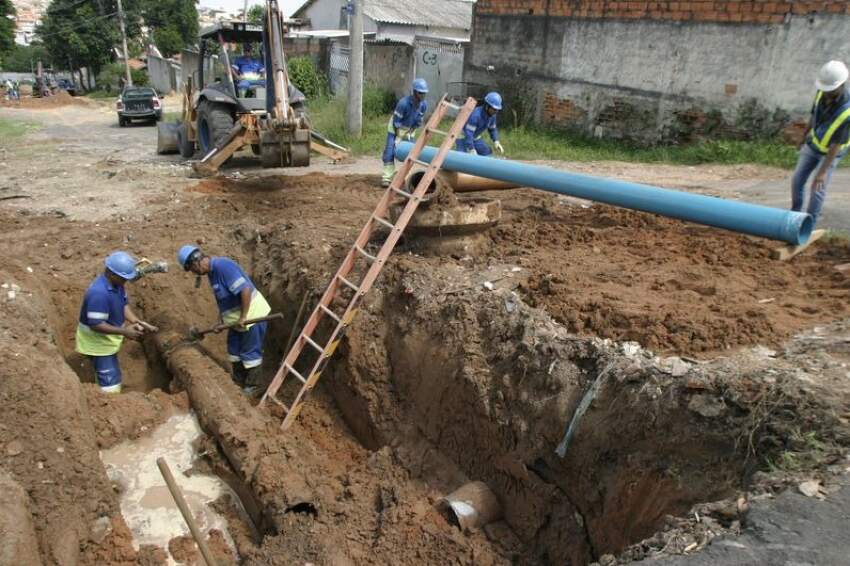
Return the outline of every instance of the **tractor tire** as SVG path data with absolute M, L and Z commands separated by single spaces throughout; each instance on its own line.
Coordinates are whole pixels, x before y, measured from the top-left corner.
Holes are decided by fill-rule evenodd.
M 197 130 L 198 136 L 198 144 L 204 155 L 206 155 L 226 138 L 234 126 L 234 118 L 231 112 L 231 108 L 227 105 L 204 100 L 199 104 L 197 113 L 198 115 Z
M 187 127 L 185 124 L 181 124 L 177 129 L 177 144 L 178 150 L 181 156 L 186 159 L 189 159 L 193 157 L 195 153 L 195 143 L 188 139 Z

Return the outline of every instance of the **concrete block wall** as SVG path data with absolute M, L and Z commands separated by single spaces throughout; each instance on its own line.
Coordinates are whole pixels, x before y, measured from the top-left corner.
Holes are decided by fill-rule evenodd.
M 850 1 L 826 0 L 813 2 L 706 0 L 651 2 L 585 0 L 479 0 L 475 9 L 472 41 L 465 60 L 464 79 L 504 90 L 515 107 L 526 106 L 523 114 L 541 123 L 584 131 L 598 136 L 635 138 L 652 142 L 666 138 L 687 139 L 704 136 L 750 137 L 764 121 L 764 131 L 773 131 L 779 121 L 789 126 L 806 119 L 814 94 L 813 80 L 820 65 L 834 57 L 850 62 Z
M 405 95 L 413 78 L 413 47 L 407 44 L 393 43 L 375 43 L 367 42 L 364 46 L 364 77 L 366 82 L 392 91 L 399 97 Z

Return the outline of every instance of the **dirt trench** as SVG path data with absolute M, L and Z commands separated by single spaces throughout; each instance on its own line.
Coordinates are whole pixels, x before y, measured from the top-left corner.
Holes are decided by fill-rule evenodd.
M 615 333 L 617 322 L 603 323 L 603 338 L 578 335 L 548 302 L 567 293 L 558 277 L 540 278 L 591 252 L 585 245 L 529 246 L 531 259 L 516 252 L 533 233 L 525 225 L 529 214 L 565 239 L 578 230 L 616 260 L 620 228 L 646 232 L 642 240 L 657 238 L 658 222 L 636 214 L 571 208 L 546 199 L 508 197 L 506 219 L 491 235 L 493 248 L 481 257 L 419 256 L 400 248 L 358 316 L 295 427 L 285 435 L 278 433 L 279 413 L 254 410 L 227 377 L 222 335 L 172 352 L 172 337 L 209 322 L 215 311 L 210 295 L 182 271 L 144 280 L 130 289 L 136 308 L 164 327 L 161 339 L 128 346 L 121 359 L 136 391 L 117 403 L 105 403 L 91 384 L 77 384 L 92 377 L 71 351 L 79 297 L 98 267 L 100 250 L 125 246 L 149 257 L 170 257 L 177 245 L 204 235 L 205 250 L 239 259 L 286 321 L 271 327 L 264 367 L 267 377 L 275 371 L 302 297 L 315 301 L 368 212 L 373 189 L 362 180 L 310 176 L 301 182 L 209 184 L 185 205 L 137 223 L 92 225 L 51 219 L 15 239 L 11 250 L 45 242 L 46 250 L 31 276 L 23 259 L 10 254 L 7 279 L 20 282 L 38 310 L 7 316 L 3 339 L 65 380 L 62 391 L 83 391 L 72 404 L 36 379 L 26 400 L 28 366 L 14 367 L 17 381 L 8 381 L 10 418 L 34 424 L 33 436 L 54 425 L 49 418 L 54 405 L 76 410 L 68 425 L 83 435 L 78 459 L 59 462 L 51 479 L 74 469 L 64 509 L 83 518 L 65 523 L 30 468 L 40 460 L 21 460 L 11 475 L 29 492 L 42 556 L 50 564 L 58 540 L 83 542 L 79 563 L 157 563 L 155 548 L 133 551 L 95 450 L 157 424 L 174 405 L 193 406 L 213 441 L 209 466 L 236 477 L 256 507 L 255 520 L 261 535 L 235 537 L 243 564 L 281 564 L 299 560 L 323 563 L 586 563 L 652 536 L 671 516 L 684 514 L 695 504 L 733 496 L 751 487 L 757 474 L 779 456 L 797 450 L 795 438 L 814 434 L 823 446 L 813 468 L 832 458 L 849 439 L 831 399 L 818 389 L 801 387 L 795 360 L 739 353 L 706 364 L 659 358 Z M 764 335 L 751 334 L 744 326 L 724 339 L 739 346 L 764 337 L 778 345 L 792 328 L 779 324 L 795 313 L 794 280 L 840 252 L 831 246 L 796 265 L 770 269 L 753 262 L 766 251 L 728 235 L 705 239 L 679 224 L 661 222 L 672 235 L 671 259 L 696 240 L 710 259 L 732 241 L 741 252 L 730 265 L 709 261 L 698 264 L 704 276 L 722 284 L 724 271 L 747 270 L 754 281 L 774 280 L 772 292 L 790 287 L 782 309 L 765 308 Z M 468 480 L 484 480 L 500 499 L 505 517 L 479 531 L 461 533 L 440 510 L 439 499 Z M 829 305 L 847 284 L 829 277 L 812 290 L 814 304 Z M 719 320 L 730 289 L 708 296 L 710 320 Z M 623 293 L 615 307 L 626 313 L 646 291 L 643 282 L 634 294 Z M 684 311 L 698 299 L 688 292 L 674 296 L 670 312 Z M 114 526 L 105 544 L 93 524 L 104 515 Z M 694 268 L 671 260 L 669 278 L 688 280 L 680 271 Z M 70 531 L 58 539 L 46 536 L 51 523 Z M 666 328 L 646 335 L 663 341 L 674 335 Z M 707 318 L 674 323 L 698 330 Z M 157 387 L 186 391 L 186 396 L 147 391 Z M 2 429 L 0 440 L 7 451 L 15 436 Z M 11 218 L 5 230 L 20 229 L 27 219 Z M 64 447 L 74 443 L 76 432 L 56 439 Z M 333 203 L 319 215 L 314 210 L 321 198 Z M 823 314 L 820 310 L 795 322 L 801 326 Z M 573 265 L 571 273 L 595 273 L 585 265 Z M 577 284 L 593 293 L 593 283 L 579 279 Z M 570 261 L 553 262 L 558 248 Z M 45 442 L 31 438 L 24 445 L 42 446 Z M 21 308 L 29 302 L 19 301 L 4 307 Z M 61 234 L 62 246 L 49 245 Z

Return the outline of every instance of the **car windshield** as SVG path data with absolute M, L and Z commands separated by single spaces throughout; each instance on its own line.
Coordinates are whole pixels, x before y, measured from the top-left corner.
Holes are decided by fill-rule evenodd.
M 131 98 L 137 98 L 150 97 L 155 96 L 154 90 L 149 88 L 129 88 L 131 89 L 125 89 L 123 96 Z

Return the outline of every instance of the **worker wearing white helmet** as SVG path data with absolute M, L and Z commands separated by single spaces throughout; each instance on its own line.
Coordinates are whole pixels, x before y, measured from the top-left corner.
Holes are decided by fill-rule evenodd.
M 816 223 L 821 212 L 830 179 L 833 171 L 850 146 L 850 97 L 846 85 L 849 75 L 847 66 L 842 62 L 834 60 L 825 64 L 819 71 L 815 84 L 817 91 L 804 141 L 800 149 L 798 161 L 792 179 L 792 211 L 802 211 L 805 194 L 805 186 L 811 174 L 815 171 L 807 211 Z

